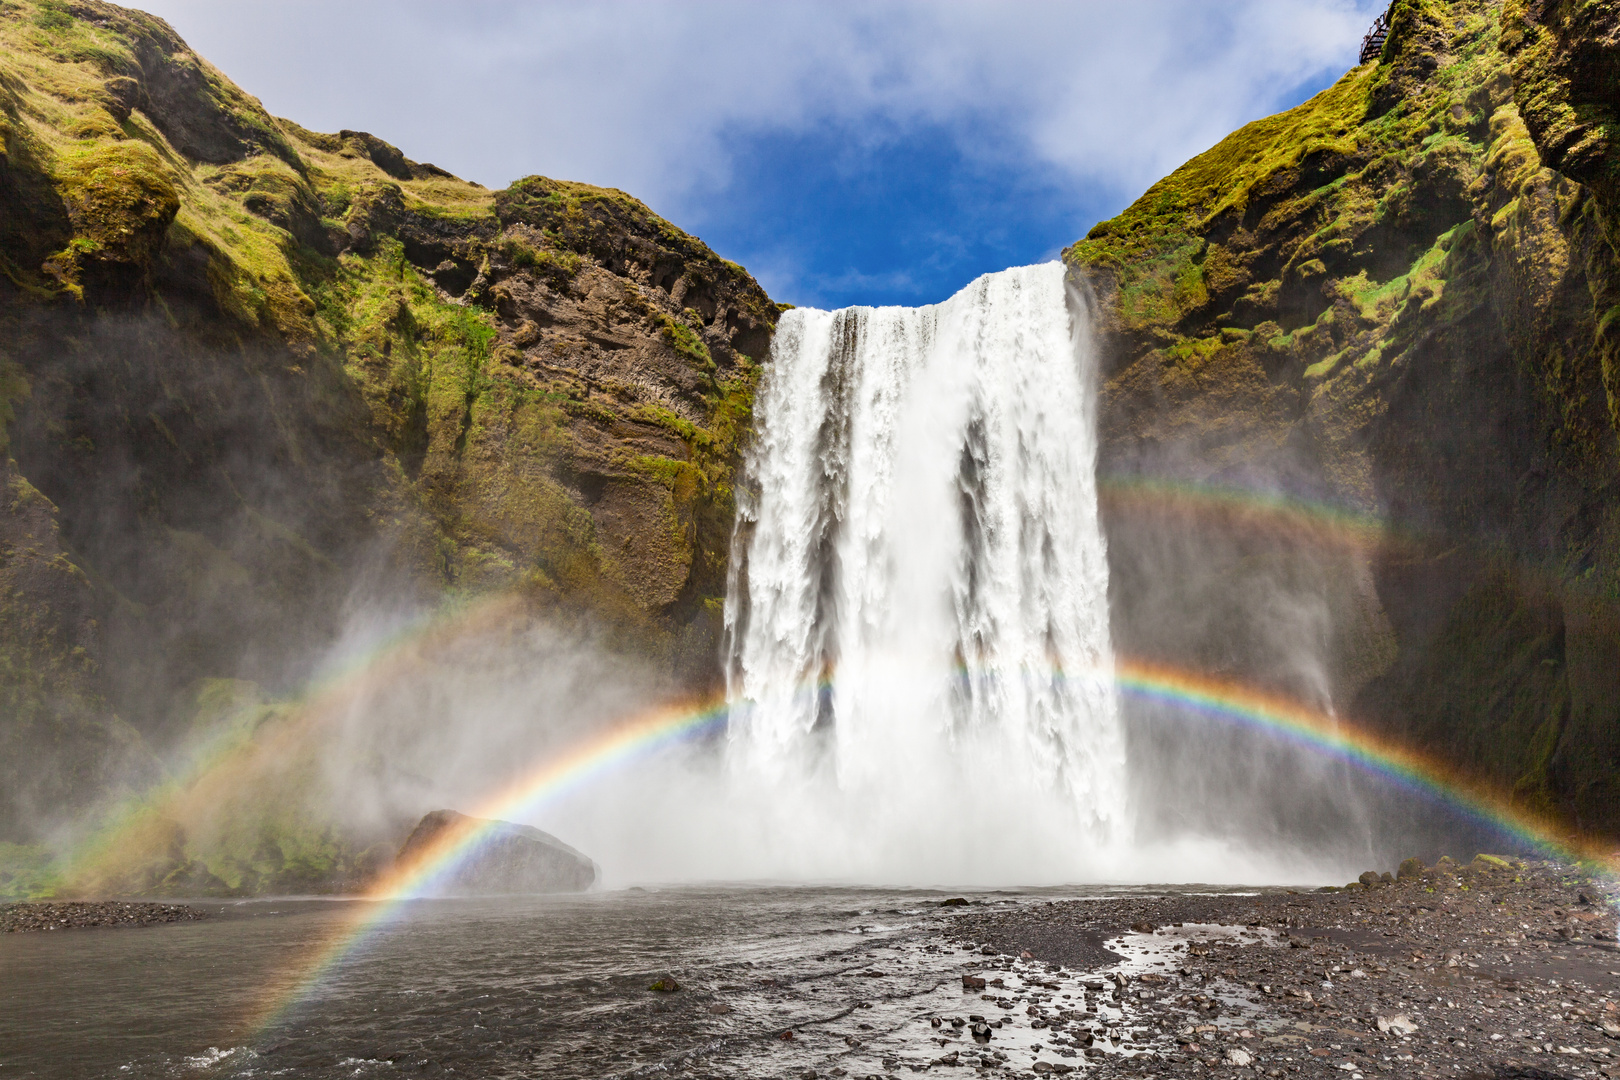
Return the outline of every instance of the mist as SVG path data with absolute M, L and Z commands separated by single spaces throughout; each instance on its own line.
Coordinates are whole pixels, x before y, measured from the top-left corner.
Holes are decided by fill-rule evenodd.
M 96 570 L 82 601 L 110 673 L 111 699 L 87 698 L 82 710 L 107 733 L 91 795 L 74 799 L 19 783 L 9 789 L 29 834 L 70 855 L 71 878 L 90 891 L 299 891 L 365 888 L 424 813 L 446 808 L 473 814 L 560 755 L 654 709 L 714 703 L 659 659 L 626 646 L 622 629 L 520 591 L 448 591 L 408 571 L 409 530 L 368 533 L 353 520 L 353 499 L 377 488 L 374 465 L 319 432 L 291 433 L 270 422 L 275 404 L 238 397 L 215 426 L 178 441 L 142 435 L 116 412 L 57 419 L 25 412 L 19 457 L 67 512 L 66 545 Z M 598 861 L 604 886 L 705 881 L 802 881 L 951 887 L 1188 880 L 1252 884 L 1338 881 L 1409 855 L 1501 845 L 1490 831 L 1316 752 L 1175 707 L 1114 694 L 1107 675 L 1112 653 L 1230 677 L 1351 722 L 1356 694 L 1390 662 L 1389 630 L 1372 583 L 1377 552 L 1319 531 L 1277 531 L 1257 512 L 1211 516 L 1120 500 L 1104 485 L 1092 590 L 1053 602 L 1091 607 L 1096 643 L 1071 658 L 1074 726 L 1010 737 L 1004 721 L 971 713 L 973 693 L 1001 695 L 989 681 L 964 699 L 918 657 L 916 619 L 899 623 L 893 649 L 841 660 L 833 693 L 866 697 L 872 708 L 826 727 L 797 674 L 778 703 L 804 731 L 762 758 L 754 691 L 734 686 L 728 727 L 667 751 L 642 756 L 535 803 L 530 820 Z M 228 397 L 208 353 L 149 319 L 98 319 L 36 370 L 64 382 L 93 378 L 86 357 L 138 350 L 186 396 Z M 928 610 L 934 577 L 959 573 L 948 552 L 928 557 L 926 531 L 901 540 L 912 611 Z M 1308 463 L 1286 456 L 1223 481 L 1233 491 L 1307 495 Z M 1158 447 L 1134 461 L 1102 463 L 1103 479 L 1197 475 L 1197 461 L 1184 448 Z M 131 497 L 211 446 L 201 483 L 161 491 L 156 519 Z M 952 458 L 923 410 L 898 427 L 919 466 Z M 1062 335 L 1076 363 L 1089 364 L 1089 300 L 1071 293 Z M 95 434 L 94 467 L 46 454 L 78 431 Z M 899 520 L 935 521 L 925 485 L 906 489 Z M 744 549 L 758 537 L 752 520 L 739 533 L 733 563 L 757 572 Z M 1084 764 L 1117 723 L 1119 755 Z M 733 578 L 733 599 L 760 603 L 760 583 Z M 744 654 L 712 655 L 709 687 Z M 1099 498 L 1093 488 L 1064 496 L 1080 509 Z M 786 658 L 787 673 L 825 661 Z M 1094 403 L 1067 410 L 1090 425 Z M 275 370 L 269 352 L 245 368 Z

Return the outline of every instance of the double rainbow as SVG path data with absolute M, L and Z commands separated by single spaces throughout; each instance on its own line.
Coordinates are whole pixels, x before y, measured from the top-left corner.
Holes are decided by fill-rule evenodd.
M 283 980 L 255 1025 L 261 1031 L 275 1023 L 383 928 L 408 899 L 434 893 L 484 839 L 491 820 L 532 820 L 549 802 L 612 771 L 680 743 L 720 732 L 727 719 L 723 701 L 705 700 L 672 705 L 640 715 L 548 759 L 470 811 L 473 817 L 440 835 L 386 875 L 353 914 Z M 1279 695 L 1236 682 L 1145 661 L 1123 659 L 1111 673 L 1122 693 L 1275 735 L 1346 762 L 1499 829 L 1527 847 L 1563 857 L 1580 854 L 1560 839 L 1554 826 L 1452 771 L 1436 760 Z M 1102 498 L 1144 502 L 1169 511 L 1237 515 L 1272 529 L 1303 532 L 1316 542 L 1364 548 L 1391 540 L 1375 519 L 1297 501 L 1249 493 L 1136 481 L 1102 483 Z M 308 741 L 322 721 L 353 702 L 368 678 L 411 662 L 412 644 L 503 626 L 521 617 L 521 605 L 493 599 L 427 622 L 384 644 L 317 689 L 296 713 L 268 736 L 278 747 Z M 204 755 L 156 801 L 206 799 L 209 791 L 232 783 L 264 749 L 263 743 L 237 738 Z M 126 820 L 103 834 L 100 853 L 114 852 L 139 824 Z

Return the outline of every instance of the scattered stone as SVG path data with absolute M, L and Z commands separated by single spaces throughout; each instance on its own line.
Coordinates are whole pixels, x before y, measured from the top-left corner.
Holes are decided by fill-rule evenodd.
M 966 906 L 970 903 L 966 898 L 960 897 L 954 897 L 939 902 L 939 906 L 944 907 L 951 907 Z
M 951 921 L 949 933 L 1030 957 L 1006 960 L 1008 1021 L 995 1040 L 1001 1050 L 1039 1050 L 1051 1075 L 1063 1056 L 1081 1057 L 1094 1080 L 1253 1075 L 1298 1080 L 1452 1077 L 1473 1080 L 1563 1080 L 1620 1073 L 1620 974 L 1614 953 L 1616 922 L 1605 884 L 1593 882 L 1578 866 L 1492 858 L 1442 859 L 1433 870 L 1409 859 L 1398 873 L 1327 893 L 1272 888 L 1241 896 L 1141 895 L 978 909 Z M 990 1075 L 1028 1075 L 1028 1066 L 1003 1062 Z M 1057 959 L 1074 972 L 1051 976 L 1040 969 Z M 1142 922 L 1161 928 L 1150 939 L 1131 936 Z M 1127 950 L 1136 958 L 1125 968 L 1109 948 Z
M 962 975 L 962 985 L 964 990 L 981 990 L 986 988 L 986 980 L 981 977 L 970 975 Z
M 7 933 L 49 931 L 102 927 L 149 926 L 205 919 L 209 913 L 186 905 L 113 901 L 71 901 L 67 902 L 21 902 L 0 906 L 0 932 Z
M 676 980 L 670 976 L 664 976 L 655 981 L 649 986 L 649 990 L 657 992 L 674 992 L 679 990 L 680 986 Z

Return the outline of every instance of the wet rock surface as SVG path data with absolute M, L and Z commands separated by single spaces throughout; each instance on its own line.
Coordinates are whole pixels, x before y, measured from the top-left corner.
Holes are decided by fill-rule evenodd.
M 421 902 L 403 911 L 399 923 L 261 1034 L 245 1034 L 219 1013 L 218 1001 L 286 980 L 285 962 L 347 925 L 342 905 L 282 900 L 234 905 L 190 938 L 203 962 L 175 971 L 164 935 L 110 935 L 91 949 L 71 934 L 11 937 L 0 987 L 0 1044 L 16 1048 L 6 1067 L 41 1076 L 111 1075 L 202 1080 L 283 1075 L 339 1080 L 441 1075 L 706 1078 L 1093 1077 L 1595 1077 L 1620 1072 L 1619 962 L 1608 895 L 1565 868 L 1541 864 L 1484 869 L 1450 866 L 1401 881 L 1327 892 L 1183 887 L 976 892 L 951 907 L 910 890 L 700 888 Z M 119 979 L 139 979 L 171 1003 L 161 1019 L 117 1013 Z
M 1366 1076 L 1567 1077 L 1620 1075 L 1620 964 L 1614 912 L 1606 893 L 1568 866 L 1480 859 L 1463 867 L 1450 861 L 1418 873 L 1410 864 L 1399 881 L 1377 875 L 1341 889 L 1212 895 L 1165 895 L 1064 902 L 965 916 L 953 924 L 951 934 L 1000 953 L 999 966 L 1011 972 L 1050 960 L 1055 985 L 1065 988 L 1084 980 L 1060 964 L 1077 942 L 1101 940 L 1121 957 L 1090 997 L 1120 1008 L 1107 1055 L 1097 1050 L 1106 1023 L 1055 998 L 1008 1001 L 1045 1026 L 1052 1053 L 1085 1052 L 1098 1075 Z
M 469 850 L 437 885 L 437 893 L 448 896 L 481 896 L 575 892 L 587 890 L 598 878 L 598 868 L 587 856 L 549 834 L 529 826 L 507 822 L 478 820 L 451 810 L 439 810 L 424 816 L 399 850 L 398 860 L 406 863 L 422 850 L 431 848 L 447 830 L 474 830 Z
M 100 927 L 147 926 L 208 918 L 207 912 L 183 905 L 110 901 L 88 902 L 23 902 L 0 906 L 0 933 L 12 933 Z

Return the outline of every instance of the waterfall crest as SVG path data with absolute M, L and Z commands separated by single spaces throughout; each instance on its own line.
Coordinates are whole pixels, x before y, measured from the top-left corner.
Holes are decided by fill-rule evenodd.
M 746 465 L 726 611 L 732 720 L 726 753 L 733 785 L 756 789 L 760 828 L 788 845 L 781 871 L 836 877 L 901 866 L 940 880 L 1055 880 L 1085 873 L 1122 824 L 1125 752 L 1112 678 L 1105 549 L 1097 511 L 1095 372 L 1083 315 L 1065 296 L 1065 268 L 1056 262 L 985 275 L 941 305 L 912 309 L 792 310 L 783 316 L 757 402 L 756 439 Z

